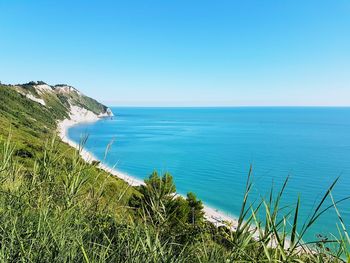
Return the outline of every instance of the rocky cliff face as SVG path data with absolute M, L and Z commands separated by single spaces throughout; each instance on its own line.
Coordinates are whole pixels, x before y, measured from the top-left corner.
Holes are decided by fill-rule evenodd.
M 114 116 L 113 115 L 112 111 L 106 106 L 89 97 L 86 96 L 73 87 L 65 84 L 60 84 L 52 86 L 41 81 L 35 82 L 33 81 L 25 84 L 13 85 L 8 85 L 8 87 L 15 90 L 27 99 L 35 102 L 50 110 L 54 111 L 59 116 L 57 120 L 68 119 L 78 122 L 79 121 L 92 121 L 102 117 Z

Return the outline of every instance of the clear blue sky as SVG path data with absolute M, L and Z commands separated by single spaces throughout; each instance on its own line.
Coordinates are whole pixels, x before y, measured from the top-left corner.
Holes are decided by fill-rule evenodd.
M 67 83 L 76 87 L 86 94 L 110 105 L 306 105 L 341 105 L 350 106 L 350 0 L 288 1 L 254 1 L 158 0 L 92 1 L 80 0 L 60 1 L 0 0 L 0 80 L 4 83 L 22 83 L 31 80 L 42 80 L 51 84 Z

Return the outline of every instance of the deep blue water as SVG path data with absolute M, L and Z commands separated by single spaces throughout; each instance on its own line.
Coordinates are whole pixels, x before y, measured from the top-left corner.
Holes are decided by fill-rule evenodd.
M 191 190 L 207 204 L 233 215 L 238 215 L 250 164 L 253 164 L 253 173 L 254 189 L 251 200 L 267 194 L 273 183 L 276 188 L 280 187 L 285 178 L 290 175 L 289 183 L 282 204 L 294 205 L 299 194 L 301 199 L 301 220 L 307 219 L 317 201 L 321 199 L 326 190 L 336 177 L 341 176 L 333 194 L 337 199 L 350 195 L 350 108 L 286 108 L 282 107 L 203 108 L 111 108 L 116 117 L 112 119 L 105 119 L 92 124 L 82 124 L 69 129 L 69 137 L 78 143 L 82 135 L 89 134 L 89 139 L 86 148 L 102 160 L 107 144 L 115 140 L 106 162 L 112 166 L 116 164 L 118 169 L 141 179 L 147 177 L 154 169 L 163 172 L 169 171 L 174 177 L 178 192 L 184 194 Z M 307 237 L 312 240 L 316 233 L 337 232 L 336 225 L 337 219 L 332 211 L 323 216 Z M 340 204 L 340 209 L 347 225 L 350 226 L 350 201 Z

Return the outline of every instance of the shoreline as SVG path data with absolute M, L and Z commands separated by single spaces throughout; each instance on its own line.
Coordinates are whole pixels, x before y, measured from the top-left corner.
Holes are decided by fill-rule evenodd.
M 125 173 L 121 172 L 114 168 L 112 168 L 105 164 L 91 153 L 85 149 L 81 149 L 80 154 L 83 159 L 87 162 L 90 163 L 94 161 L 99 161 L 98 169 L 99 168 L 125 181 L 132 186 L 139 186 L 145 183 L 141 180 L 133 177 Z M 207 220 L 217 226 L 229 225 L 232 230 L 236 230 L 238 225 L 238 219 L 227 214 L 213 207 L 208 206 L 203 203 L 203 212 L 204 210 L 206 220 Z M 74 120 L 64 119 L 63 121 L 59 121 L 57 125 L 58 134 L 62 141 L 67 144 L 76 149 L 79 150 L 79 145 L 73 141 L 68 137 L 68 129 L 76 125 L 84 123 L 92 123 L 97 121 L 102 118 L 84 119 L 78 120 Z M 181 196 L 183 195 L 176 193 Z
M 144 183 L 142 181 L 137 179 L 124 173 L 119 171 L 114 168 L 111 168 L 105 164 L 90 152 L 83 148 L 84 149 L 80 149 L 80 154 L 83 160 L 89 163 L 95 161 L 99 162 L 98 168 L 99 168 L 125 181 L 132 186 L 138 186 Z M 79 150 L 79 144 L 78 144 L 70 139 L 67 134 L 68 133 L 68 129 L 76 125 L 84 123 L 92 123 L 97 121 L 100 119 L 89 120 L 75 121 L 66 119 L 59 122 L 57 126 L 58 128 L 58 134 L 62 141 L 67 144 L 76 149 Z

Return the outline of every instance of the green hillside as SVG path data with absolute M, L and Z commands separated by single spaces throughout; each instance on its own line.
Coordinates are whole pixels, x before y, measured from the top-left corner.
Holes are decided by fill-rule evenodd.
M 65 118 L 69 118 L 69 105 L 64 104 L 69 95 L 58 95 L 54 92 L 47 92 L 39 95 L 33 86 L 34 82 L 28 84 L 12 86 L 13 85 L 0 85 L 0 137 L 3 142 L 10 138 L 14 148 L 13 155 L 14 160 L 17 164 L 22 166 L 25 170 L 32 171 L 37 161 L 41 162 L 49 145 L 56 154 L 64 156 L 64 169 L 67 162 L 72 162 L 76 154 L 75 150 L 66 144 L 61 142 L 56 135 L 57 121 Z M 102 183 L 106 184 L 107 192 L 119 192 L 128 187 L 125 182 L 104 172 L 96 167 L 87 165 L 89 168 L 89 180 L 98 188 Z M 80 103 L 86 100 L 90 103 L 83 106 L 89 110 L 93 108 L 98 113 L 104 113 L 107 107 L 93 100 L 82 98 Z M 29 93 L 44 100 L 46 104 L 46 106 L 29 99 L 24 95 Z M 128 192 L 132 192 L 131 187 Z
M 31 82 L 23 85 L 0 85 L 0 136 L 6 137 L 10 131 L 19 152 L 26 152 L 31 156 L 41 154 L 44 146 L 43 142 L 52 137 L 55 132 L 57 125 L 57 121 L 65 118 L 69 118 L 70 105 L 80 106 L 97 114 L 106 113 L 107 107 L 90 98 L 83 95 L 79 96 L 78 92 L 74 88 L 71 92 L 60 91 L 61 88 L 68 87 L 63 85 L 51 87 L 53 90 L 41 90 L 35 87 L 42 85 L 50 87 L 43 82 Z M 45 106 L 27 97 L 30 95 L 45 102 Z M 33 159 L 23 158 L 22 162 L 31 162 Z
M 310 246 L 313 252 L 302 242 L 302 236 L 323 212 L 323 201 L 329 198 L 333 185 L 329 188 L 313 215 L 303 228 L 298 219 L 299 201 L 286 212 L 278 206 L 284 190 L 277 192 L 271 191 L 270 198 L 258 201 L 252 206 L 247 202 L 251 186 L 251 180 L 249 176 L 237 228 L 233 232 L 229 225 L 217 227 L 205 219 L 202 202 L 191 192 L 184 198 L 176 195 L 176 188 L 170 174 L 159 175 L 154 171 L 142 186 L 134 187 L 100 169 L 94 164 L 89 164 L 83 161 L 78 151 L 65 144 L 56 135 L 57 121 L 70 117 L 70 106 L 76 106 L 91 111 L 97 115 L 110 113 L 108 108 L 67 85 L 50 86 L 43 82 L 32 82 L 22 85 L 0 85 L 0 262 L 344 262 L 343 258 L 348 257 L 349 236 L 339 223 L 342 238 L 329 240 L 319 240 Z M 261 222 L 258 217 L 262 212 L 266 220 Z M 291 243 L 287 250 L 286 242 Z M 146 176 L 152 171 L 145 171 Z

